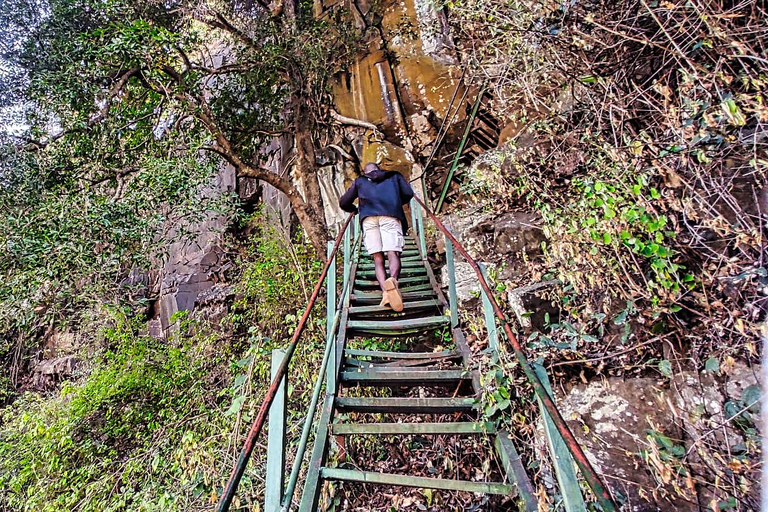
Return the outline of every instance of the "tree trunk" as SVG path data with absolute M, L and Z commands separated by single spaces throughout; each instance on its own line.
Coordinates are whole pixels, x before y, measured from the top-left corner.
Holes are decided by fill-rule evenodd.
M 312 135 L 311 118 L 301 97 L 294 95 L 293 99 L 295 135 L 295 142 L 297 154 L 296 166 L 294 173 L 294 182 L 299 181 L 303 184 L 304 198 L 307 207 L 306 212 L 307 222 L 311 222 L 323 239 L 327 239 L 328 235 L 322 195 L 316 165 L 315 147 Z M 302 219 L 301 214 L 297 212 L 303 226 L 306 221 Z
M 238 155 L 219 146 L 212 149 L 223 157 L 234 166 L 238 177 L 248 177 L 265 181 L 283 193 L 288 199 L 296 215 L 299 220 L 319 258 L 325 262 L 326 256 L 326 246 L 328 233 L 323 216 L 315 213 L 314 208 L 306 202 L 295 186 L 287 179 L 268 170 L 254 167 L 243 162 Z
M 265 169 L 254 167 L 244 162 L 233 149 L 228 139 L 219 128 L 210 109 L 204 99 L 200 98 L 199 104 L 201 108 L 197 115 L 216 139 L 216 144 L 206 148 L 217 153 L 235 167 L 237 176 L 245 176 L 265 181 L 286 195 L 289 201 L 317 254 L 319 259 L 326 261 L 326 245 L 328 233 L 324 218 L 322 203 L 316 172 L 305 172 L 309 164 L 314 169 L 314 147 L 312 143 L 311 136 L 306 140 L 297 136 L 297 148 L 301 140 L 302 148 L 298 150 L 299 160 L 299 172 L 305 168 L 303 178 L 308 200 L 304 199 L 291 181 L 277 174 Z

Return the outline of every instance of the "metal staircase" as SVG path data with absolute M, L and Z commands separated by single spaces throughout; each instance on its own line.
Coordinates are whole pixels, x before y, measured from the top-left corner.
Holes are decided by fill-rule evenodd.
M 400 314 L 379 305 L 381 298 L 370 257 L 361 254 L 350 270 L 350 278 L 354 283 L 348 302 L 341 311 L 342 318 L 336 337 L 341 357 L 332 371 L 339 377 L 334 394 L 328 394 L 318 423 L 316 439 L 299 508 L 303 511 L 316 511 L 323 481 L 344 481 L 515 496 L 523 492 L 530 497 L 528 510 L 536 510 L 530 481 L 522 470 L 517 453 L 505 433 L 497 433 L 492 425 L 477 421 L 476 395 L 479 391 L 478 377 L 469 367 L 469 351 L 460 329 L 452 329 L 449 306 L 416 239 L 408 238 L 402 257 L 400 285 L 404 300 L 404 310 Z M 497 437 L 498 459 L 504 461 L 508 477 L 499 482 L 485 482 L 443 479 L 329 467 L 326 460 L 331 436 L 441 435 Z M 407 344 L 416 336 L 447 329 L 453 332 L 454 347 L 437 352 L 411 352 Z M 376 387 L 409 388 L 426 386 L 440 388 L 443 395 L 425 398 L 369 396 L 358 392 Z M 355 337 L 401 337 L 404 350 L 388 351 L 353 349 L 346 347 Z M 352 423 L 335 420 L 339 413 L 406 414 L 413 416 L 409 422 Z M 433 415 L 446 413 L 475 418 L 466 421 L 442 423 L 431 421 Z M 357 390 L 354 397 L 344 395 L 349 388 Z M 455 391 L 463 388 L 465 392 L 458 398 Z
M 495 361 L 499 356 L 499 330 L 505 332 L 509 355 L 515 358 L 533 390 L 540 408 L 554 475 L 559 486 L 559 499 L 567 512 L 587 511 L 577 474 L 577 468 L 601 510 L 616 511 L 615 503 L 557 409 L 544 368 L 529 361 L 494 298 L 483 269 L 418 197 L 411 204 L 413 236 L 406 240 L 399 283 L 405 309 L 398 313 L 379 305 L 381 297 L 370 257 L 362 252 L 360 239 L 349 217 L 334 243 L 329 243 L 327 261 L 288 347 L 273 353 L 273 377 L 216 511 L 228 511 L 253 449 L 269 414 L 268 458 L 264 509 L 268 512 L 297 510 L 315 512 L 326 482 L 346 482 L 511 496 L 514 510 L 537 511 L 546 498 L 535 491 L 510 435 L 481 419 L 479 399 L 481 395 L 480 380 L 471 363 L 471 354 L 458 320 L 453 251 L 458 251 L 476 272 L 480 286 L 490 354 Z M 429 439 L 434 436 L 481 437 L 494 449 L 499 471 L 489 473 L 500 477 L 487 481 L 425 477 L 420 475 L 362 470 L 352 459 L 328 460 L 331 438 L 344 440 L 354 436 L 373 436 L 381 439 L 412 435 Z M 285 484 L 285 429 L 286 377 L 291 359 L 323 284 L 326 288 L 327 318 L 326 345 L 288 482 Z M 423 210 L 445 236 L 448 299 L 444 296 L 427 259 Z M 382 350 L 357 342 L 373 338 L 396 339 L 395 350 Z M 426 352 L 418 338 L 440 333 L 440 349 Z M 305 464 L 305 454 L 313 431 L 314 439 L 310 461 Z M 300 479 L 303 483 L 302 491 L 293 498 Z M 337 264 L 341 265 L 341 282 L 337 283 Z

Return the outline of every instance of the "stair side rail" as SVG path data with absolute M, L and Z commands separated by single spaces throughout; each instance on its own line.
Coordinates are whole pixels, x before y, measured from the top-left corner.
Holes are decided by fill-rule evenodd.
M 336 344 L 336 334 L 339 329 L 342 309 L 352 284 L 349 276 L 345 274 L 343 287 L 335 311 L 328 316 L 329 321 L 333 318 L 332 322 L 327 332 L 326 347 L 307 412 L 288 483 L 281 501 L 280 511 L 286 512 L 290 510 L 293 497 L 306 451 L 309 436 L 311 432 L 324 379 L 327 375 L 326 392 L 335 392 L 335 372 L 337 363 Z M 357 253 L 360 247 L 361 237 L 358 235 L 352 247 L 353 254 Z M 276 512 L 271 509 L 264 512 Z
M 558 409 L 554 401 L 533 369 L 518 340 L 512 331 L 506 316 L 497 302 L 480 266 L 433 212 L 427 207 L 421 198 L 414 196 L 414 200 L 419 204 L 421 208 L 458 252 L 462 255 L 476 273 L 481 287 L 486 296 L 495 315 L 503 327 L 514 353 L 535 393 L 545 408 L 587 483 L 603 510 L 607 512 L 613 512 L 618 508 L 608 489 L 601 480 L 597 472 L 592 466 Z
M 304 312 L 295 330 L 282 361 L 279 366 L 267 391 L 242 447 L 238 459 L 218 504 L 215 512 L 228 512 L 236 491 L 242 478 L 258 437 L 262 430 L 271 406 L 276 396 L 281 382 L 287 373 L 290 362 L 295 352 L 308 320 L 330 268 L 335 263 L 335 259 L 346 232 L 355 214 L 350 214 L 342 226 L 337 236 L 332 250 L 317 281 Z

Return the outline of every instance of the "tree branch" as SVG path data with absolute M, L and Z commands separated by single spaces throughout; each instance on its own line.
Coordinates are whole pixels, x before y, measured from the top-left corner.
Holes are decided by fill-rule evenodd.
M 84 128 L 80 127 L 63 130 L 59 133 L 50 137 L 44 141 L 27 140 L 23 148 L 25 151 L 38 151 L 69 134 L 87 131 L 106 117 L 113 103 L 114 98 L 119 95 L 122 90 L 129 79 L 139 73 L 140 68 L 138 66 L 116 73 L 117 81 L 110 90 L 105 99 L 105 103 L 94 115 L 90 117 Z
M 213 11 L 213 18 L 207 16 L 207 15 L 192 11 L 193 17 L 199 21 L 209 26 L 223 30 L 229 33 L 244 44 L 249 47 L 255 50 L 259 50 L 260 48 L 256 41 L 239 29 L 221 13 L 217 11 Z M 257 0 L 262 7 L 269 11 L 269 6 L 262 0 Z
M 333 109 L 330 109 L 330 115 L 337 123 L 347 125 L 360 127 L 368 129 L 374 131 L 374 133 L 381 133 L 378 127 L 372 123 L 358 119 L 348 117 L 340 114 Z

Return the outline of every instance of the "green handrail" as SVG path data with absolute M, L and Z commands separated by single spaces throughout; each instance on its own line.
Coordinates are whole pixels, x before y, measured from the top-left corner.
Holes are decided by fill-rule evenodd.
M 335 242 L 331 257 L 326 263 L 317 282 L 303 314 L 293 335 L 290 343 L 286 349 L 286 354 L 272 382 L 267 390 L 266 395 L 252 424 L 229 480 L 223 492 L 216 510 L 218 512 L 227 512 L 231 504 L 255 445 L 256 440 L 263 428 L 268 412 L 275 397 L 282 378 L 287 372 L 288 367 L 306 325 L 309 316 L 316 301 L 331 264 L 331 258 L 335 258 L 343 238 L 344 234 L 355 214 L 350 214 L 341 229 Z
M 488 298 L 493 311 L 503 327 L 516 359 L 518 360 L 526 377 L 549 414 L 556 428 L 560 433 L 584 478 L 594 494 L 599 504 L 605 512 L 610 512 L 618 510 L 610 493 L 589 461 L 558 409 L 552 398 L 547 392 L 542 382 L 532 368 L 518 340 L 512 331 L 504 313 L 496 301 L 479 265 L 464 248 L 439 219 L 435 213 L 429 210 L 425 204 L 418 196 L 413 196 L 427 215 L 443 233 L 476 272 L 481 288 Z
M 444 183 L 440 197 L 435 207 L 435 212 L 440 213 L 443 202 L 458 165 L 458 163 L 470 133 L 473 122 L 479 109 L 485 90 L 485 86 L 483 85 L 478 93 L 466 127 L 459 146 L 455 155 L 452 165 Z
M 351 280 L 347 278 L 338 301 L 338 306 L 335 312 L 333 326 L 328 331 L 325 350 L 319 373 L 316 381 L 302 433 L 289 480 L 281 504 L 281 511 L 285 512 L 289 510 L 298 479 L 312 425 L 312 420 L 315 416 L 317 405 L 330 358 L 336 339 L 335 334 L 338 329 L 345 298 L 349 291 Z M 353 245 L 353 253 L 356 254 L 360 246 L 361 237 L 358 235 Z

